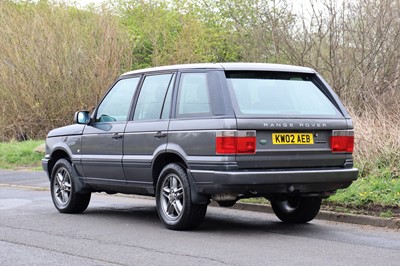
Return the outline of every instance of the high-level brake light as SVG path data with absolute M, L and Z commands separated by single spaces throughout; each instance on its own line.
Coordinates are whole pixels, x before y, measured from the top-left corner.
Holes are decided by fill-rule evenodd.
M 216 153 L 219 154 L 254 154 L 256 150 L 256 131 L 238 131 L 233 130 L 229 131 L 216 131 Z

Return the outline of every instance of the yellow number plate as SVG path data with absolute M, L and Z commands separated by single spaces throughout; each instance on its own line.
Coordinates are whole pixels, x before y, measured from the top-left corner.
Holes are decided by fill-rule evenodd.
M 313 135 L 312 133 L 272 133 L 272 143 L 275 144 L 314 144 Z

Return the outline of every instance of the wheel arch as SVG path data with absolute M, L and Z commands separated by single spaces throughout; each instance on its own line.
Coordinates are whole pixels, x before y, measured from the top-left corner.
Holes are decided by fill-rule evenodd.
M 48 163 L 48 172 L 51 179 L 51 174 L 53 170 L 54 166 L 58 160 L 63 159 L 65 159 L 71 163 L 71 158 L 68 153 L 68 152 L 63 149 L 60 148 L 53 151 L 50 157 L 51 158 Z
M 153 162 L 152 167 L 152 176 L 154 188 L 156 186 L 158 179 L 159 176 L 163 168 L 167 165 L 171 163 L 176 163 L 181 165 L 184 169 L 188 169 L 188 166 L 184 159 L 179 155 L 175 153 L 170 152 L 167 152 L 159 154 Z
M 210 201 L 210 195 L 202 194 L 199 193 L 196 185 L 189 169 L 188 165 L 184 159 L 179 155 L 175 153 L 171 152 L 166 152 L 159 155 L 154 161 L 152 167 L 153 186 L 156 187 L 159 176 L 164 167 L 170 163 L 174 163 L 178 164 L 183 167 L 187 174 L 189 180 L 191 193 L 191 201 L 196 204 L 208 204 Z

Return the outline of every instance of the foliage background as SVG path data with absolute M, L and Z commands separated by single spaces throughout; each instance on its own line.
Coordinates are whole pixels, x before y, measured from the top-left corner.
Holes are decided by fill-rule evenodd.
M 129 40 L 117 18 L 106 11 L 93 12 L 80 10 L 74 7 L 42 1 L 36 4 L 23 1 L 18 3 L 10 1 L 0 1 L 0 100 L 1 104 L 0 133 L 2 140 L 7 140 L 20 137 L 25 134 L 30 138 L 44 138 L 48 129 L 70 123 L 75 110 L 91 108 L 99 99 L 115 77 L 123 70 L 130 68 L 131 62 Z

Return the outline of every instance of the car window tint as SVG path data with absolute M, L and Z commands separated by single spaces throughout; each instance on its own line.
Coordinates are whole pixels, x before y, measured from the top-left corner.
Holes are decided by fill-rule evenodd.
M 170 83 L 167 94 L 165 98 L 164 104 L 162 112 L 162 116 L 161 117 L 162 119 L 166 119 L 169 118 L 171 106 L 172 100 L 173 84 L 174 86 L 175 75 L 174 75 Z
M 135 110 L 134 116 L 134 120 L 149 120 L 160 119 L 162 109 L 166 93 L 169 86 L 171 80 L 172 74 L 165 74 L 161 75 L 148 76 L 146 77 L 142 86 L 138 100 Z
M 210 103 L 207 82 L 207 77 L 206 73 L 183 73 L 181 76 L 179 89 L 178 100 L 178 116 L 192 115 L 191 116 L 198 114 L 200 116 L 210 113 Z
M 137 87 L 140 78 L 138 77 L 133 78 L 123 79 L 117 82 L 100 104 L 97 111 L 96 118 L 96 122 L 107 122 L 126 121 L 128 116 L 129 111 L 132 99 Z
M 228 84 L 236 99 L 238 110 L 241 114 L 247 115 L 272 116 L 280 115 L 313 116 L 336 116 L 340 114 L 334 105 L 318 87 L 306 76 L 288 73 L 279 73 L 235 72 L 227 73 Z

